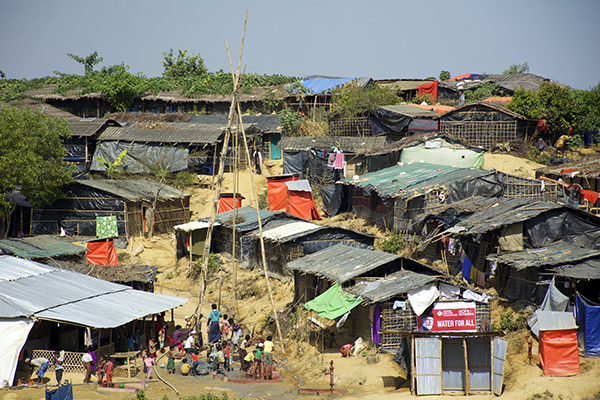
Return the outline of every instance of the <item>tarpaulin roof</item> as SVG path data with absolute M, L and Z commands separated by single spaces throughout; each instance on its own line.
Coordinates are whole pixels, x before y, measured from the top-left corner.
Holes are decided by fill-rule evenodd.
M 459 81 L 459 80 L 475 78 L 482 76 L 483 75 L 479 74 L 465 73 L 467 74 L 463 74 L 455 76 L 449 79 L 448 81 Z
M 394 105 L 382 106 L 378 108 L 381 109 L 386 110 L 390 112 L 407 116 L 414 118 L 434 118 L 440 116 L 437 112 L 407 104 L 405 105 Z
M 13 308 L 2 307 L 9 315 L 0 315 L 0 317 L 16 317 L 15 310 L 22 310 L 21 317 L 32 317 L 98 328 L 114 328 L 141 317 L 171 309 L 186 303 L 187 299 L 135 290 L 130 287 L 106 281 L 68 270 L 55 268 L 42 264 L 9 256 L 0 256 L 0 304 L 8 304 Z
M 592 258 L 600 258 L 600 251 L 591 249 L 582 248 L 569 242 L 559 241 L 540 248 L 533 248 L 515 252 L 505 252 L 501 254 L 491 254 L 487 256 L 487 260 L 495 261 L 499 263 L 506 264 L 515 268 L 518 270 L 530 267 L 553 266 L 571 264 L 584 260 Z
M 292 261 L 287 264 L 286 268 L 290 270 L 296 270 L 305 274 L 312 274 L 325 277 L 336 282 L 343 283 L 385 264 L 401 258 L 401 256 L 379 251 L 374 251 L 351 247 L 345 245 L 339 244 Z
M 473 119 L 472 115 L 468 114 L 460 120 L 457 116 L 463 115 L 460 113 L 468 112 L 472 110 L 491 111 L 496 111 L 506 115 L 508 118 L 512 119 L 527 120 L 527 118 L 508 109 L 505 103 L 497 102 L 479 101 L 481 102 L 469 103 L 442 114 L 438 114 L 437 118 L 445 121 L 450 120 L 459 120 L 467 122 L 469 119 Z
M 312 192 L 312 189 L 310 185 L 308 180 L 304 179 L 300 180 L 292 181 L 289 181 L 285 182 L 288 191 L 301 191 Z
M 367 173 L 361 176 L 357 180 L 351 178 L 340 181 L 347 185 L 362 187 L 367 194 L 374 191 L 379 194 L 382 198 L 399 197 L 408 198 L 424 194 L 429 190 L 447 186 L 456 182 L 471 179 L 492 173 L 482 169 L 460 168 L 444 165 L 417 163 L 412 164 L 398 165 L 386 168 L 379 171 Z
M 175 226 L 174 227 L 175 230 L 182 230 L 186 232 L 189 232 L 194 230 L 208 228 L 210 225 L 210 223 L 206 221 L 194 221 Z M 215 221 L 214 226 L 216 226 L 220 225 L 220 223 Z
M 77 184 L 87 186 L 107 192 L 119 197 L 134 201 L 153 201 L 156 195 L 159 201 L 177 199 L 184 197 L 190 197 L 191 194 L 166 184 L 160 184 L 157 182 L 143 179 L 135 180 L 123 180 L 111 179 L 109 180 L 76 180 Z
M 236 230 L 242 232 L 252 231 L 253 230 L 258 229 L 258 221 L 256 209 L 248 206 L 244 206 L 236 209 Z M 259 210 L 262 226 L 274 219 L 278 219 L 301 220 L 301 219 L 285 212 L 277 211 Z M 230 210 L 216 215 L 215 220 L 227 227 L 233 227 L 233 216 L 234 210 Z M 207 219 L 203 219 L 200 221 L 204 221 Z
M 327 228 L 310 222 L 304 221 L 292 221 L 288 223 L 271 229 L 263 231 L 263 237 L 270 240 L 277 241 L 284 241 L 309 233 L 325 228 Z
M 322 318 L 333 319 L 338 318 L 358 305 L 364 300 L 358 299 L 354 295 L 343 292 L 341 285 L 336 283 L 325 292 L 308 302 L 304 305 L 307 310 L 317 312 L 318 316 Z
M 309 94 L 329 94 L 332 90 L 349 82 L 355 81 L 362 87 L 367 86 L 373 79 L 364 77 L 362 78 L 345 78 L 323 77 L 315 76 L 313 77 L 308 77 L 302 81 L 302 85 L 306 88 Z M 292 91 L 292 93 L 296 93 L 298 91 Z
M 263 115 L 242 115 L 242 121 L 244 125 L 249 124 L 255 124 L 258 128 L 264 132 L 278 132 L 283 130 L 279 115 L 269 115 L 265 114 Z M 228 122 L 228 115 L 201 115 L 197 116 L 193 116 L 186 122 L 189 124 L 214 125 L 227 126 Z
M 406 105 L 410 105 L 409 106 L 415 107 L 426 110 L 433 111 L 439 114 L 442 114 L 446 112 L 451 111 L 455 109 L 455 107 L 442 105 L 434 105 L 414 104 L 410 103 Z
M 28 259 L 47 258 L 59 256 L 80 254 L 85 252 L 89 249 L 87 247 L 74 244 L 64 239 L 60 239 L 56 237 L 44 235 L 39 236 L 16 238 L 11 238 L 0 240 L 0 248 L 5 254 L 9 254 Z
M 357 137 L 341 136 L 337 137 L 327 136 L 313 136 L 294 137 L 288 136 L 280 140 L 278 147 L 285 150 L 307 151 L 312 149 L 323 150 L 331 150 L 333 146 L 337 146 L 338 148 L 346 153 L 350 153 L 375 147 L 385 146 L 386 142 L 385 136 L 375 137 Z
M 454 226 L 456 232 L 462 232 L 468 234 L 485 233 L 502 227 L 529 220 L 547 211 L 563 208 L 566 206 L 559 204 L 540 201 L 524 198 L 495 198 L 496 204 L 490 207 L 484 212 L 477 212 L 467 217 Z
M 435 277 L 407 270 L 401 270 L 385 277 L 381 282 L 377 288 L 362 295 L 369 303 L 374 303 L 386 301 L 398 295 L 406 293 L 411 290 L 423 286 L 436 280 Z M 369 282 L 362 282 L 347 291 L 355 296 L 359 296 L 364 290 Z
M 553 270 L 555 274 L 559 276 L 577 279 L 600 279 L 600 260 L 596 259 L 589 259 L 578 263 L 570 262 L 566 265 L 555 268 Z

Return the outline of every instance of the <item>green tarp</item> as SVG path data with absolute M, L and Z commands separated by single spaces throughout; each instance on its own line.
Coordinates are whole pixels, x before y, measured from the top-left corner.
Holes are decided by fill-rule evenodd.
M 363 301 L 363 299 L 357 300 L 356 296 L 342 292 L 342 286 L 336 283 L 335 285 L 314 299 L 305 304 L 305 308 L 310 311 L 315 311 L 320 318 L 326 318 L 332 320 L 341 316 L 352 309 Z

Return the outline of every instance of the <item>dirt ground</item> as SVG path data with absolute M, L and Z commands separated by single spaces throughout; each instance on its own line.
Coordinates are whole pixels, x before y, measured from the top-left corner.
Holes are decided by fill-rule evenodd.
M 245 384 L 225 382 L 208 377 L 186 377 L 179 375 L 166 375 L 164 369 L 159 368 L 159 373 L 178 389 L 180 396 L 185 397 L 209 392 L 219 396 L 224 393 L 230 398 L 263 398 L 294 399 L 307 396 L 297 394 L 297 387 L 328 389 L 330 379 L 324 373 L 333 359 L 335 388 L 347 388 L 351 394 L 336 397 L 347 399 L 397 399 L 412 398 L 405 373 L 391 358 L 390 354 L 378 354 L 376 363 L 369 364 L 370 357 L 342 358 L 338 350 L 332 349 L 323 351 L 314 345 L 314 336 L 309 332 L 315 325 L 308 321 L 308 312 L 288 313 L 294 294 L 293 281 L 284 282 L 271 278 L 275 307 L 280 313 L 282 326 L 291 338 L 284 341 L 285 353 L 276 345 L 275 359 L 280 363 L 282 383 L 261 383 Z M 600 358 L 581 358 L 581 375 L 569 377 L 545 377 L 537 361 L 531 366 L 526 364 L 526 346 L 522 333 L 509 337 L 509 351 L 505 372 L 505 388 L 502 398 L 507 400 L 528 399 L 591 399 L 600 397 Z M 258 271 L 237 270 L 237 304 L 233 300 L 234 281 L 231 263 L 225 263 L 219 275 L 223 277 L 221 292 L 218 281 L 209 283 L 201 312 L 208 316 L 211 303 L 220 302 L 222 312 L 232 315 L 245 327 L 245 333 L 260 335 L 271 333 L 278 339 L 270 316 L 272 309 L 264 279 Z M 128 249 L 119 252 L 120 261 L 160 266 L 160 271 L 154 292 L 190 299 L 186 304 L 174 310 L 175 323 L 183 324 L 185 316 L 194 314 L 198 304 L 198 282 L 187 278 L 188 259 L 175 261 L 175 235 L 162 235 L 143 240 L 143 251 L 139 254 L 133 249 L 140 249 L 141 238 L 134 239 Z M 485 167 L 521 176 L 533 177 L 535 168 L 541 165 L 508 155 L 486 154 Z M 213 192 L 206 188 L 194 188 L 191 204 L 192 220 L 210 216 L 210 205 Z M 74 385 L 74 399 L 113 399 L 134 398 L 134 393 L 99 392 L 96 385 Z M 341 224 L 380 236 L 385 233 L 380 228 L 371 226 L 359 219 L 336 217 L 321 223 Z M 0 399 L 43 399 L 43 389 L 25 388 L 0 392 Z M 173 390 L 161 382 L 151 382 L 144 393 L 150 399 L 178 398 Z M 281 174 L 281 162 L 270 162 L 263 175 L 254 177 L 259 197 L 266 187 L 266 176 Z M 243 205 L 254 206 L 251 181 L 247 173 L 240 173 L 238 190 L 245 198 Z M 232 192 L 234 188 L 233 174 L 225 174 L 222 192 Z M 67 374 L 66 378 L 78 384 L 84 377 L 80 374 Z M 354 339 L 339 333 L 337 338 L 339 346 Z M 493 395 L 475 395 L 470 399 L 493 399 Z M 435 399 L 455 399 L 456 396 L 434 396 Z M 50 384 L 54 382 L 53 374 L 48 374 Z M 320 396 L 333 397 L 321 391 Z M 295 328 L 289 328 L 296 319 Z M 537 343 L 533 349 L 537 355 Z M 141 372 L 136 378 L 144 378 Z M 205 326 L 202 332 L 206 338 Z M 366 355 L 373 355 L 369 349 Z

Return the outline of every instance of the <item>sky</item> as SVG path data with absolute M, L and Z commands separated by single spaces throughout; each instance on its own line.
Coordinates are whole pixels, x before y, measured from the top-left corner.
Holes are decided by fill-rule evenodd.
M 141 72 L 149 77 L 163 75 L 162 54 L 170 49 L 201 55 L 209 72 L 230 71 L 225 39 L 235 68 L 238 64 L 246 11 L 248 15 L 242 61 L 247 73 L 274 74 L 301 77 L 316 75 L 343 77 L 370 77 L 374 79 L 403 79 L 437 77 L 443 69 L 453 76 L 468 73 L 500 73 L 513 64 L 528 63 L 531 73 L 543 76 L 574 88 L 587 90 L 600 83 L 600 0 L 413 0 L 307 0 L 301 1 L 279 0 L 168 0 L 0 0 L 0 69 L 8 78 L 27 79 L 53 76 L 55 72 L 84 74 L 83 66 L 68 57 L 68 52 L 85 58 L 96 50 L 104 60 L 96 68 L 123 63 L 134 73 Z

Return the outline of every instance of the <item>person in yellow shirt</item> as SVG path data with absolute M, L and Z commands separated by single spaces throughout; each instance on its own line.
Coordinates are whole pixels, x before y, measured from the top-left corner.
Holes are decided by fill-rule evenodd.
M 266 339 L 266 340 L 263 344 L 263 359 L 264 379 L 272 379 L 273 358 L 272 355 L 274 344 L 272 341 L 272 337 L 270 334 Z
M 191 367 L 188 363 L 186 358 L 185 357 L 182 361 L 183 363 L 181 367 L 181 371 L 182 375 L 187 375 L 190 373 Z

